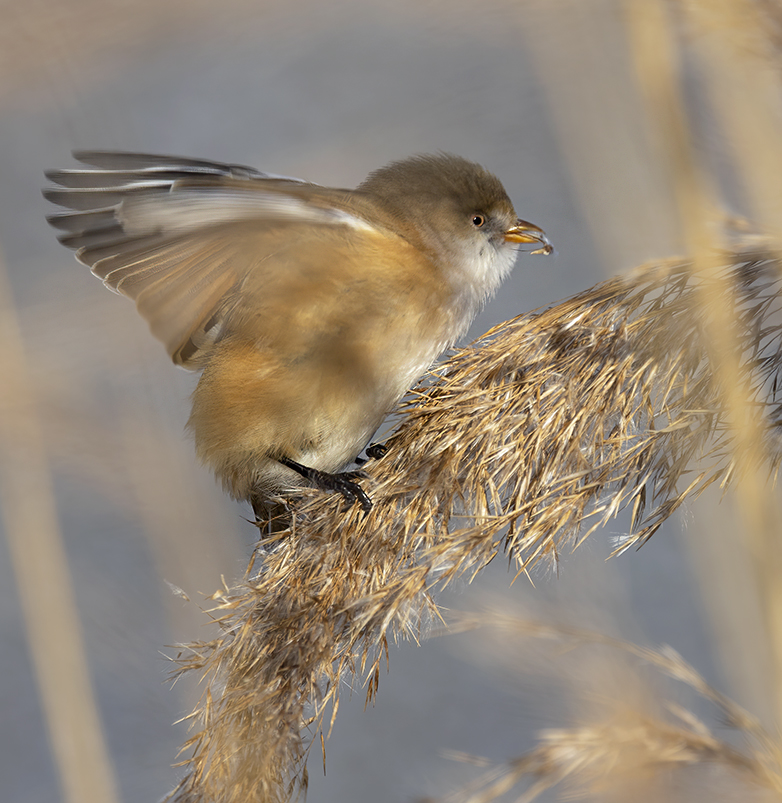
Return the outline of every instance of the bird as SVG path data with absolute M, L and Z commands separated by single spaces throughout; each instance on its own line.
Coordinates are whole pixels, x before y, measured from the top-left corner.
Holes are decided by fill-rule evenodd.
M 361 485 L 362 470 L 349 470 L 389 412 L 444 351 L 454 345 L 513 268 L 519 249 L 548 254 L 554 249 L 542 228 L 519 218 L 500 180 L 478 164 L 448 153 L 414 155 L 373 171 L 356 189 L 332 188 L 239 165 L 197 159 L 119 151 L 73 151 L 81 167 L 46 171 L 45 198 L 63 208 L 47 217 L 60 239 L 110 289 L 131 299 L 176 366 L 202 373 L 193 393 L 189 422 L 198 458 L 212 470 L 232 498 L 249 502 L 259 523 L 269 519 L 283 494 L 307 485 L 342 495 L 368 512 L 373 502 Z M 379 458 L 384 448 L 376 445 L 367 453 Z

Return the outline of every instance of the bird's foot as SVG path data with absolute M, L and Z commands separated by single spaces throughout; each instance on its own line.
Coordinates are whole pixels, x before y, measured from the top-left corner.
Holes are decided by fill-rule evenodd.
M 388 447 L 386 445 L 379 443 L 373 443 L 366 449 L 366 453 L 369 458 L 375 459 L 379 459 L 386 455 L 388 451 Z
M 372 507 L 372 502 L 370 498 L 356 481 L 367 478 L 366 473 L 360 470 L 336 473 L 330 473 L 311 468 L 284 457 L 280 457 L 277 461 L 296 472 L 313 484 L 318 489 L 331 492 L 338 492 L 351 504 L 358 502 L 366 514 Z
M 368 446 L 365 451 L 368 458 L 356 457 L 354 461 L 357 465 L 363 465 L 367 463 L 369 459 L 380 459 L 388 453 L 388 448 L 386 445 L 378 443 L 373 443 Z

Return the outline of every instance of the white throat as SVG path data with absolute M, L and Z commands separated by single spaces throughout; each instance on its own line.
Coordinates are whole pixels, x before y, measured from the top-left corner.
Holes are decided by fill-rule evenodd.
M 498 248 L 487 242 L 478 250 L 452 266 L 452 283 L 457 292 L 462 320 L 460 335 L 464 333 L 474 318 L 490 298 L 492 298 L 511 271 L 516 261 L 518 251 L 511 245 L 503 242 Z

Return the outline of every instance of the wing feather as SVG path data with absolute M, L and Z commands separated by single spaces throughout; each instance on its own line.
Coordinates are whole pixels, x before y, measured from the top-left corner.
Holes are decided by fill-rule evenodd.
M 357 212 L 346 191 L 327 189 L 295 179 L 265 174 L 247 167 L 184 158 L 119 152 L 79 151 L 73 155 L 89 168 L 48 171 L 47 176 L 59 187 L 44 190 L 45 198 L 69 210 L 49 216 L 49 223 L 62 232 L 58 238 L 111 289 L 133 299 L 155 336 L 163 342 L 173 361 L 187 368 L 203 367 L 215 342 L 230 331 L 231 314 L 241 303 L 239 289 L 249 274 L 269 274 L 254 277 L 253 286 L 275 285 L 276 273 L 290 269 L 291 260 L 270 258 L 286 247 L 294 248 L 321 230 L 326 239 L 340 232 L 378 233 L 376 228 Z

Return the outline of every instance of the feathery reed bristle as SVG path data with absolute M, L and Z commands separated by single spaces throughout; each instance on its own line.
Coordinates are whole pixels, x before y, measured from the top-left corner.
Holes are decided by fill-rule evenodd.
M 480 614 L 456 616 L 455 623 L 459 630 L 478 628 L 492 632 L 504 645 L 513 644 L 529 652 L 533 641 L 550 643 L 576 651 L 575 659 L 579 666 L 578 682 L 566 683 L 570 706 L 581 710 L 571 728 L 548 728 L 539 733 L 536 748 L 499 765 L 480 757 L 452 753 L 450 757 L 483 768 L 480 778 L 443 799 L 441 803 L 490 803 L 512 790 L 516 800 L 532 803 L 543 792 L 560 785 L 571 790 L 578 799 L 589 794 L 600 800 L 666 801 L 693 800 L 693 792 L 684 782 L 686 771 L 707 768 L 708 774 L 695 782 L 695 800 L 713 800 L 716 786 L 724 793 L 726 782 L 733 786 L 733 793 L 723 799 L 777 800 L 782 790 L 782 765 L 776 740 L 746 711 L 711 685 L 670 646 L 651 649 L 585 629 L 524 619 L 492 609 Z M 662 682 L 668 679 L 685 685 L 698 698 L 716 709 L 723 733 L 716 733 Z M 729 741 L 723 731 L 730 727 L 739 739 Z M 548 661 L 545 665 L 556 674 L 558 662 Z M 606 694 L 606 678 L 610 678 L 610 692 Z
M 340 677 L 366 681 L 368 701 L 375 695 L 388 638 L 415 637 L 438 613 L 431 591 L 463 573 L 476 573 L 503 548 L 522 570 L 572 547 L 624 508 L 632 511 L 631 532 L 617 544 L 617 552 L 643 544 L 680 505 L 718 479 L 728 484 L 740 469 L 701 331 L 697 282 L 688 262 L 669 260 L 605 282 L 550 308 L 503 323 L 435 369 L 401 408 L 402 421 L 389 439 L 387 456 L 366 465 L 374 507 L 367 517 L 356 508 L 345 511 L 342 499 L 312 491 L 288 501 L 293 512 L 289 531 L 258 545 L 259 563 L 240 586 L 216 593 L 212 613 L 222 631 L 212 642 L 189 645 L 179 653 L 179 671 L 203 674 L 207 685 L 202 706 L 192 717 L 195 734 L 185 746 L 187 774 L 172 796 L 175 801 L 235 801 L 286 800 L 305 779 L 307 751 L 337 711 Z M 782 319 L 779 308 L 780 265 L 769 251 L 725 253 L 723 273 L 731 282 L 743 361 L 741 378 L 763 423 L 764 440 L 757 448 L 771 475 L 777 471 L 780 459 L 778 381 L 782 360 Z

